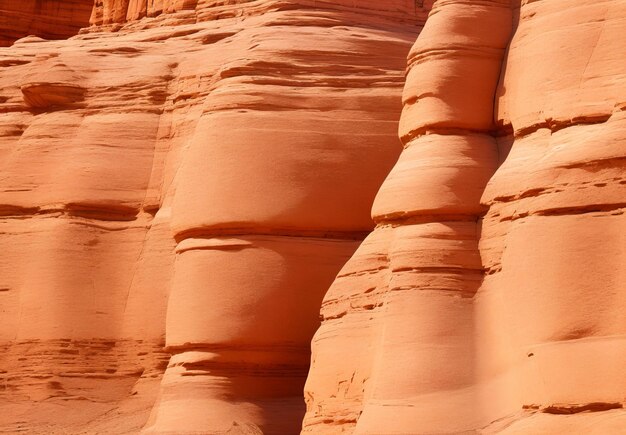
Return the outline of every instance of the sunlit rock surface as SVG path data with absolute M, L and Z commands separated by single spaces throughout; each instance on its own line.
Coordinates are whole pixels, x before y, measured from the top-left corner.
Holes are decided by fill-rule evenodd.
M 440 433 L 572 434 L 620 434 L 626 426 L 626 315 L 626 185 L 626 65 L 626 7 L 622 1 L 509 0 L 369 1 L 337 0 L 156 0 L 0 1 L 0 68 L 0 432 L 17 433 L 322 434 L 410 435 Z
M 374 2 L 248 1 L 151 2 L 95 1 L 90 26 L 65 40 L 45 41 L 52 35 L 29 28 L 13 35 L 11 47 L 0 50 L 0 346 L 0 430 L 9 432 L 68 433 L 298 433 L 305 410 L 303 387 L 310 363 L 310 341 L 319 324 L 319 306 L 334 277 L 374 225 L 369 215 L 374 196 L 402 149 L 397 134 L 407 54 L 428 13 L 410 1 Z M 47 2 L 62 10 L 69 2 Z
M 554 434 L 621 433 L 625 430 L 626 356 L 626 242 L 625 238 L 626 70 L 623 60 L 626 44 L 619 34 L 626 23 L 626 5 L 618 1 L 582 1 L 573 6 L 565 1 L 437 1 L 423 30 L 410 53 L 399 133 L 405 149 L 375 198 L 372 214 L 377 226 L 338 275 L 322 303 L 323 324 L 314 337 L 312 366 L 304 392 L 308 405 L 304 433 L 405 434 L 460 433 Z

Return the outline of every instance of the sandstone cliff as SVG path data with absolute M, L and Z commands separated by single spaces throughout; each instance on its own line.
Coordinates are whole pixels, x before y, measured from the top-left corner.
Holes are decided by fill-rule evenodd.
M 375 193 L 400 153 L 397 131 L 407 54 L 427 14 L 410 2 L 284 1 L 96 2 L 91 15 L 93 26 L 66 40 L 48 41 L 28 27 L 18 34 L 35 33 L 0 51 L 1 76 L 0 275 L 0 338 L 4 351 L 0 359 L 0 428 L 4 431 L 98 433 L 242 431 L 284 434 L 299 432 L 305 408 L 302 391 L 310 360 L 310 341 L 317 326 L 320 301 L 335 276 L 373 226 L 369 212 Z
M 622 433 L 625 426 L 626 362 L 625 169 L 626 46 L 621 34 L 626 25 L 626 7 L 621 1 L 511 0 L 386 0 L 49 0 L 20 2 L 0 0 L 0 47 L 0 78 L 0 433 L 191 433 L 340 434 L 505 433 L 509 434 Z
M 305 392 L 308 404 L 304 433 L 406 434 L 495 432 L 534 434 L 623 433 L 626 427 L 625 397 L 626 323 L 624 184 L 626 71 L 623 60 L 626 45 L 619 35 L 626 23 L 626 6 L 620 1 L 578 1 L 575 7 L 564 1 L 438 1 L 410 54 L 400 133 L 405 149 L 377 195 L 372 213 L 377 225 L 333 283 L 322 304 L 323 323 L 313 340 L 313 361 Z

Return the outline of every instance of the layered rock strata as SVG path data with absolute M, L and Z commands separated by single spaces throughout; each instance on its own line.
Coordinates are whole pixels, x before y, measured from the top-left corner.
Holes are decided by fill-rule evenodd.
M 618 0 L 591 1 L 439 0 L 409 54 L 430 6 L 429 1 L 275 0 L 129 0 L 0 2 L 0 45 L 14 45 L 0 51 L 0 431 L 12 433 L 299 433 L 331 434 L 506 433 L 620 433 L 624 425 L 626 300 L 624 251 L 626 71 L 622 60 L 626 7 Z M 320 303 L 323 323 L 314 337 L 312 365 L 302 399 L 302 392 Z
M 324 292 L 372 225 L 369 212 L 375 193 L 401 150 L 396 134 L 407 53 L 427 12 L 410 1 L 373 2 L 269 1 L 243 2 L 170 2 L 154 13 L 157 3 L 96 2 L 92 15 L 94 26 L 65 41 L 47 41 L 35 36 L 17 40 L 10 49 L 0 49 L 0 163 L 0 241 L 2 252 L 0 264 L 0 338 L 5 351 L 0 358 L 0 430 L 39 433 L 233 432 L 298 433 L 304 412 L 302 390 L 310 359 L 309 342 L 319 323 L 318 311 Z
M 515 421 L 505 433 L 620 433 L 626 425 L 625 399 L 626 379 L 622 361 L 626 361 L 626 280 L 626 239 L 625 138 L 626 69 L 618 53 L 626 53 L 626 42 L 618 36 L 626 23 L 626 4 L 613 1 L 585 1 L 564 9 L 565 2 L 523 2 L 516 18 L 517 29 L 512 39 L 497 96 L 495 114 L 506 135 L 499 139 L 500 155 L 506 157 L 483 193 L 482 203 L 490 208 L 481 222 L 480 248 L 485 277 L 474 303 L 477 322 L 477 375 L 487 422 L 506 416 Z M 541 44 L 535 35 L 543 35 Z
M 624 217 L 624 108 L 626 71 L 619 55 L 626 47 L 618 35 L 625 22 L 626 9 L 620 1 L 583 2 L 566 9 L 565 2 L 449 1 L 437 1 L 424 29 L 411 51 L 400 131 L 405 150 L 379 192 L 371 212 L 378 225 L 339 274 L 322 304 L 323 324 L 314 337 L 312 366 L 305 390 L 308 411 L 304 423 L 304 433 L 406 434 L 427 433 L 619 433 L 626 423 L 624 362 L 625 358 Z
M 482 272 L 477 221 L 485 209 L 480 203 L 481 194 L 499 164 L 497 142 L 493 135 L 493 102 L 501 67 L 511 30 L 512 10 L 508 4 L 485 2 L 436 2 L 423 31 L 411 51 L 406 84 L 403 95 L 404 109 L 399 130 L 405 149 L 377 195 L 372 212 L 377 226 L 342 270 L 325 297 L 322 307 L 323 323 L 313 342 L 313 362 L 305 393 L 309 411 L 304 422 L 304 433 L 336 433 L 341 430 L 360 434 L 403 433 L 449 433 L 467 430 L 467 423 L 477 416 L 476 402 L 472 396 L 474 344 L 474 324 L 472 300 L 481 282 Z M 336 354 L 337 349 L 347 353 L 343 358 Z
M 81 28 L 88 26 L 94 0 L 0 0 L 0 47 L 10 45 L 17 39 L 30 35 L 35 35 L 47 39 L 65 39 L 78 33 Z

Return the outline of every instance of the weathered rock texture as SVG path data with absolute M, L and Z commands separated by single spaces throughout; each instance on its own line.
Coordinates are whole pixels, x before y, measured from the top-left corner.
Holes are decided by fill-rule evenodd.
M 624 65 L 626 6 L 621 0 L 509 0 L 438 0 L 415 43 L 432 2 L 407 0 L 125 0 L 0 2 L 0 46 L 0 55 L 0 433 L 166 433 L 295 434 L 400 434 L 500 432 L 512 434 L 623 433 L 626 426 L 626 335 L 625 243 L 626 69 Z
M 626 94 L 625 40 L 620 35 L 626 24 L 626 4 L 619 1 L 581 1 L 573 5 L 565 1 L 440 1 L 436 3 L 410 55 L 400 134 L 405 149 L 377 195 L 372 213 L 377 225 L 333 283 L 322 304 L 323 323 L 313 341 L 313 363 L 305 390 L 308 406 L 304 433 L 398 434 L 500 432 L 513 434 L 622 433 L 626 430 L 626 370 L 625 216 Z
M 51 35 L 24 25 L 6 38 L 36 33 L 0 51 L 0 347 L 0 431 L 38 433 L 245 433 L 289 434 L 299 432 L 305 409 L 303 388 L 310 361 L 310 341 L 319 323 L 319 306 L 335 275 L 374 225 L 369 213 L 375 193 L 402 150 L 397 135 L 407 54 L 425 19 L 428 6 L 404 0 L 384 1 L 252 1 L 146 2 L 96 1 L 91 17 L 92 26 L 65 41 L 43 41 Z M 70 2 L 56 2 L 57 8 L 64 9 Z
M 76 34 L 83 27 L 88 25 L 91 12 L 93 8 L 93 0 L 0 0 L 0 47 L 11 45 L 15 40 L 28 35 L 35 35 L 48 39 L 64 39 Z

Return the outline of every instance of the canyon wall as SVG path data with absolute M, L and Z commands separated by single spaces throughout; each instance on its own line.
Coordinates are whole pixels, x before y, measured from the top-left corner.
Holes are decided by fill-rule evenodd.
M 427 8 L 405 1 L 274 1 L 127 2 L 97 1 L 90 16 L 93 24 L 68 40 L 46 41 L 51 36 L 25 25 L 13 34 L 12 47 L 0 49 L 0 312 L 0 431 L 37 433 L 258 433 L 298 433 L 305 410 L 302 392 L 310 360 L 310 341 L 318 325 L 321 299 L 337 273 L 373 226 L 369 211 L 376 192 L 401 150 L 397 131 L 407 54 L 427 16 Z M 61 10 L 69 2 L 55 2 Z
M 0 433 L 68 433 L 393 434 L 452 433 L 619 433 L 626 427 L 624 362 L 626 358 L 625 123 L 626 70 L 624 66 L 626 6 L 618 0 L 568 2 L 564 0 L 388 0 L 176 0 L 0 1 L 0 47 L 0 76 Z
M 93 0 L 0 0 L 0 47 L 11 45 L 15 40 L 30 35 L 35 35 L 48 39 L 65 39 L 77 33 L 82 28 L 88 26 L 90 17 L 93 7 Z
M 626 193 L 624 186 L 626 71 L 623 60 L 626 44 L 619 34 L 626 24 L 626 5 L 616 1 L 581 1 L 574 6 L 564 1 L 440 1 L 435 6 L 410 54 L 400 134 L 405 149 L 376 196 L 372 214 L 377 226 L 334 281 L 322 304 L 323 324 L 314 337 L 312 366 L 305 390 L 308 411 L 304 423 L 304 433 L 406 434 L 431 433 L 582 433 L 617 434 L 625 429 L 626 357 L 625 219 Z

